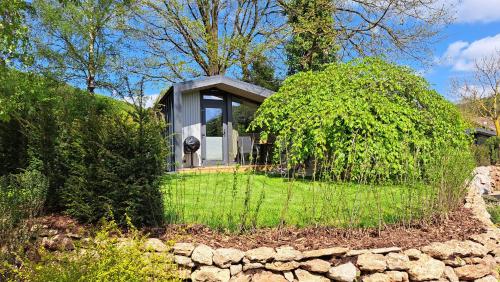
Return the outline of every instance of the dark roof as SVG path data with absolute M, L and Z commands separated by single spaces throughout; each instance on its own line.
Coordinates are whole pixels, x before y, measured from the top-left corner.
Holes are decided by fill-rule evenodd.
M 492 130 L 481 128 L 480 129 L 479 127 L 474 129 L 474 134 L 477 135 L 481 135 L 490 137 L 495 136 L 496 136 L 496 132 Z
M 158 98 L 157 103 L 159 103 L 175 89 L 178 91 L 183 92 L 201 90 L 216 87 L 222 90 L 256 101 L 261 102 L 266 98 L 272 95 L 274 92 L 268 89 L 247 82 L 221 75 L 209 76 L 200 78 L 193 80 L 176 83 L 169 88 L 168 90 L 163 92 Z

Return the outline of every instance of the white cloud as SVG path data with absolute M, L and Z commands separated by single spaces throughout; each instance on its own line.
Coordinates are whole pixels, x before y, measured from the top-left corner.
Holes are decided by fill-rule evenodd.
M 157 98 L 158 98 L 159 94 L 155 94 L 151 95 L 148 95 L 144 97 L 144 102 L 143 100 L 144 106 L 145 108 L 149 108 L 152 107 Z M 131 97 L 124 97 L 124 100 L 132 104 L 138 101 L 134 101 Z
M 490 96 L 491 94 L 485 87 L 484 85 L 474 84 L 469 84 L 465 85 L 462 85 L 455 89 L 457 96 L 462 99 L 467 98 L 484 98 Z
M 496 34 L 498 35 L 483 38 L 472 42 L 458 41 L 451 43 L 441 58 L 441 63 L 445 65 L 451 66 L 454 71 L 471 71 L 474 67 L 474 61 L 483 57 L 492 55 L 496 52 L 500 51 L 500 34 Z
M 456 15 L 456 22 L 461 23 L 488 23 L 493 22 L 500 21 L 500 0 L 465 0 L 459 1 L 453 0 L 447 2 L 455 5 Z
M 153 94 L 155 95 L 150 95 L 146 96 L 147 98 L 146 102 L 146 106 L 147 108 L 152 107 L 154 103 L 158 97 L 159 95 L 157 94 Z

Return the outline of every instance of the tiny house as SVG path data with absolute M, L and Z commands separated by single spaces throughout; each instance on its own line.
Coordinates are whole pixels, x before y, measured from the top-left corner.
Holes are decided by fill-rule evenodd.
M 167 135 L 172 146 L 171 163 L 176 165 L 171 169 L 181 168 L 239 164 L 249 164 L 256 147 L 264 146 L 264 144 L 257 145 L 259 132 L 248 132 L 248 127 L 257 109 L 266 98 L 273 94 L 273 92 L 259 86 L 224 76 L 220 75 L 201 78 L 195 80 L 176 83 L 160 96 L 157 103 L 167 124 Z M 185 152 L 183 143 L 190 135 L 200 141 L 200 148 L 193 154 Z

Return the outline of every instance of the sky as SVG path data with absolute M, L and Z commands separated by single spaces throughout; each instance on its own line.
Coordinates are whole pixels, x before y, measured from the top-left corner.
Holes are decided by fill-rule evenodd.
M 490 55 L 496 51 L 500 52 L 500 0 L 463 0 L 456 7 L 456 14 L 454 23 L 445 28 L 442 33 L 444 39 L 434 46 L 434 63 L 432 66 L 419 70 L 437 91 L 451 101 L 456 101 L 458 97 L 453 92 L 450 85 L 451 79 L 470 75 L 473 68 L 474 60 Z
M 470 74 L 475 60 L 493 53 L 500 50 L 500 0 L 442 0 L 443 3 L 455 5 L 453 12 L 455 16 L 454 22 L 445 28 L 440 35 L 441 40 L 433 46 L 433 64 L 425 67 L 418 63 L 411 65 L 417 72 L 421 74 L 430 82 L 431 86 L 450 101 L 457 101 L 458 97 L 452 90 L 450 85 L 452 79 L 466 76 Z M 161 83 L 150 85 L 146 88 L 146 94 L 151 96 L 148 104 L 152 104 L 162 89 L 165 89 L 169 85 Z

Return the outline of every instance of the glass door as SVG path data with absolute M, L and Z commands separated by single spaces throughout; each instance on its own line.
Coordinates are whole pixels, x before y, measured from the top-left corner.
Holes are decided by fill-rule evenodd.
M 226 141 L 226 109 L 224 95 L 215 95 L 210 92 L 210 95 L 204 94 L 202 96 L 201 106 L 202 110 L 202 157 L 204 165 L 219 165 L 226 164 L 226 157 L 227 151 L 225 150 L 227 142 Z

